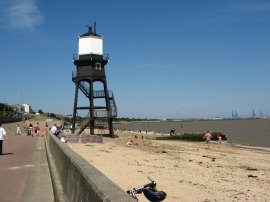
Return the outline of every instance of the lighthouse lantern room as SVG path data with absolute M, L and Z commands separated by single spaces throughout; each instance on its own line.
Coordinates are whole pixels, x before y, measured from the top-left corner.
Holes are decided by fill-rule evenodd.
M 93 54 L 98 55 L 103 55 L 103 38 L 95 33 L 95 29 L 93 33 L 91 26 L 90 28 L 89 26 L 89 31 L 81 36 L 79 38 L 79 44 L 78 49 L 79 47 L 78 54 L 81 55 Z

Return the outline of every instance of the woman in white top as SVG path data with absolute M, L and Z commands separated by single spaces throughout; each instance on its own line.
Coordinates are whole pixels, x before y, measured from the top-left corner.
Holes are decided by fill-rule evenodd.
M 7 137 L 5 129 L 3 128 L 1 122 L 0 125 L 0 155 L 2 155 L 3 145 L 4 135 L 6 139 L 7 141 L 8 139 L 8 137 Z
M 51 129 L 50 131 L 55 135 L 57 135 L 56 132 L 57 134 L 57 129 L 56 124 L 54 124 Z

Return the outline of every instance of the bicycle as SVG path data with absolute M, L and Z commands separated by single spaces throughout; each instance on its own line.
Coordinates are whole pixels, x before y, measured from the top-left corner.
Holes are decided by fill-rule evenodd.
M 136 188 L 130 189 L 132 190 L 127 190 L 127 193 L 132 196 L 132 197 L 138 201 L 136 194 L 139 194 L 144 193 L 144 196 L 151 202 L 158 202 L 162 201 L 166 198 L 167 194 L 163 191 L 158 191 L 156 188 L 157 184 L 152 178 L 148 176 L 147 178 L 151 181 L 151 182 L 145 185 Z

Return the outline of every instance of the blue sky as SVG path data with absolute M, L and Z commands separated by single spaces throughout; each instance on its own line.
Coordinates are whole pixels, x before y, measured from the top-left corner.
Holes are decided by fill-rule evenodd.
M 106 68 L 107 79 L 109 89 L 113 90 L 117 104 L 119 117 L 158 118 L 197 118 L 223 116 L 230 117 L 233 110 L 243 117 L 251 116 L 253 109 L 258 116 L 261 110 L 265 116 L 270 116 L 270 78 L 270 1 L 252 0 L 185 0 L 157 1 L 152 0 L 144 1 L 140 0 L 134 1 L 123 0 L 107 1 L 98 1 L 82 0 L 78 1 L 0 0 L 0 47 L 1 75 L 0 84 L 1 88 L 0 101 L 12 104 L 27 102 L 36 110 L 40 109 L 50 112 L 66 114 L 72 114 L 75 87 L 71 79 L 71 74 L 75 69 L 72 60 L 72 55 L 77 53 L 77 37 L 87 31 L 86 25 L 90 25 L 97 21 L 97 33 L 104 37 L 104 53 L 110 54 L 110 61 Z

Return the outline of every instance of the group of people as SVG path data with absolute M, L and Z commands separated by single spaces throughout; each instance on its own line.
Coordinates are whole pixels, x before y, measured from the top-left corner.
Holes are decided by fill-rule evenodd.
M 209 148 L 210 140 L 211 142 L 212 134 L 209 132 L 211 131 L 207 131 L 204 136 L 205 142 L 206 143 L 206 147 Z M 222 137 L 219 131 L 217 137 L 218 141 L 218 145 L 220 148 L 222 141 Z
M 30 136 L 35 137 L 35 136 L 39 137 L 41 133 L 41 137 L 45 137 L 48 130 L 49 130 L 49 126 L 48 123 L 45 123 L 45 126 L 40 130 L 39 122 L 34 123 L 34 127 L 32 123 L 31 123 L 28 125 L 25 121 L 23 126 L 24 130 L 26 136 Z M 3 147 L 3 143 L 4 139 L 8 140 L 7 134 L 1 123 L 0 124 L 0 155 L 2 155 Z M 50 132 L 57 136 L 59 133 L 59 132 L 55 123 L 50 129 Z M 18 124 L 16 128 L 16 135 L 22 135 L 24 134 L 21 129 L 20 124 Z
M 43 127 L 41 132 L 40 131 L 39 121 L 38 123 L 37 121 L 34 125 L 34 127 L 32 123 L 31 123 L 28 125 L 25 121 L 24 123 L 24 127 L 23 125 L 25 132 L 25 134 L 28 136 L 33 136 L 31 137 L 37 136 L 39 137 L 41 133 L 41 137 L 45 137 L 46 133 L 48 129 L 48 124 L 46 123 L 44 127 Z M 22 135 L 21 128 L 20 129 L 20 124 L 17 125 L 16 134 L 18 135 Z

